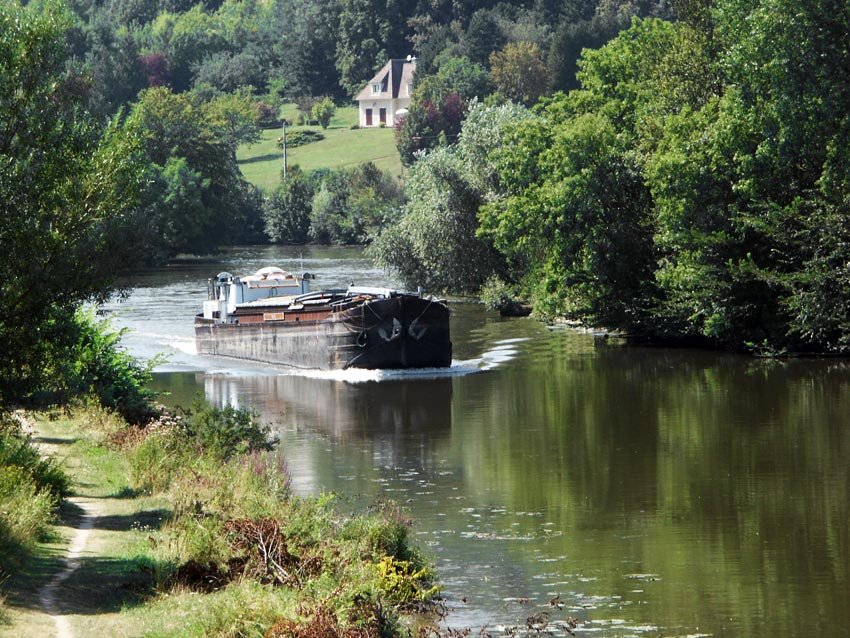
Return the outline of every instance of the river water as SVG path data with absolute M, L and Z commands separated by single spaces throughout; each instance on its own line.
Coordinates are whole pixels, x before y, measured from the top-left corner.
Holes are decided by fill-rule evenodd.
M 206 296 L 206 279 L 223 270 L 242 275 L 269 264 L 318 274 L 315 288 L 357 284 L 393 285 L 356 249 L 255 247 L 230 250 L 216 263 L 171 266 L 134 277 L 127 301 L 108 305 L 115 325 L 129 328 L 125 346 L 141 358 L 165 351 L 170 358 L 156 370 L 155 387 L 169 393 L 164 402 L 188 405 L 198 392 L 217 403 L 253 407 L 277 427 L 296 491 L 308 495 L 330 490 L 355 506 L 389 496 L 410 511 L 416 540 L 434 560 L 444 588 L 449 626 L 500 635 L 528 633 L 529 618 L 546 612 L 553 635 L 568 635 L 563 623 L 577 618 L 576 636 L 849 636 L 850 625 L 850 363 L 840 360 L 763 361 L 736 355 L 698 351 L 625 347 L 526 319 L 503 319 L 471 303 L 453 302 L 454 366 L 439 373 L 305 373 L 195 355 L 192 322 Z

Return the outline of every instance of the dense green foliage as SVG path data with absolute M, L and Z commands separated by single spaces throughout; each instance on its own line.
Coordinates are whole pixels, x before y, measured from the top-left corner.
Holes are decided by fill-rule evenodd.
M 504 196 L 487 159 L 503 142 L 508 126 L 533 118 L 526 108 L 512 104 L 489 107 L 474 102 L 455 146 L 439 148 L 427 153 L 411 169 L 404 189 L 409 202 L 404 205 L 401 218 L 378 235 L 369 250 L 381 266 L 392 271 L 409 285 L 422 285 L 431 289 L 476 292 L 493 273 L 505 275 L 506 261 L 489 239 L 477 235 L 478 226 L 477 213 L 484 203 Z
M 545 129 L 526 127 L 516 131 L 516 142 L 493 156 L 513 196 L 482 210 L 482 232 L 529 273 L 529 288 L 544 314 L 564 314 L 593 323 L 677 338 L 703 338 L 727 346 L 777 349 L 845 350 L 849 336 L 841 310 L 848 303 L 843 271 L 847 178 L 835 161 L 846 156 L 847 89 L 833 79 L 847 58 L 832 42 L 847 36 L 849 16 L 814 5 L 801 12 L 782 2 L 761 3 L 749 8 L 731 1 L 700 17 L 713 25 L 709 32 L 686 22 L 639 21 L 603 49 L 585 54 L 581 72 L 582 90 L 551 100 L 544 111 Z M 825 37 L 813 25 L 820 24 L 832 35 Z
M 305 176 L 298 172 L 291 173 L 266 201 L 265 212 L 266 232 L 273 242 L 295 244 L 311 241 L 318 243 L 352 244 L 364 243 L 388 221 L 396 216 L 396 209 L 401 204 L 402 196 L 398 182 L 368 162 L 354 169 L 315 171 Z
M 114 292 L 115 276 L 128 267 L 211 250 L 224 242 L 365 242 L 391 224 L 374 249 L 380 261 L 414 283 L 473 292 L 493 274 L 534 301 L 537 311 L 648 335 L 754 349 L 846 352 L 850 346 L 846 260 L 849 122 L 844 41 L 850 29 L 846 8 L 815 2 L 799 7 L 783 0 L 696 2 L 637 2 L 398 2 L 394 0 L 301 0 L 139 3 L 134 0 L 50 0 L 39 3 L 6 2 L 0 10 L 0 172 L 0 239 L 4 245 L 0 342 L 0 403 L 31 400 L 81 385 L 54 375 L 74 372 L 82 333 L 76 311 L 83 302 L 103 300 Z M 412 51 L 419 59 L 412 105 L 398 129 L 398 149 L 409 170 L 404 218 L 396 214 L 403 200 L 395 184 L 369 167 L 301 176 L 265 197 L 242 178 L 235 156 L 237 145 L 259 139 L 258 122 L 276 123 L 282 98 L 302 98 L 310 115 L 326 125 L 337 101 L 353 94 L 388 57 L 403 57 Z M 495 110 L 510 100 L 530 105 L 541 98 L 537 113 L 514 122 L 481 122 L 482 103 Z
M 398 148 L 404 165 L 411 165 L 422 151 L 454 143 L 457 139 L 470 100 L 476 97 L 494 104 L 507 99 L 530 107 L 542 96 L 576 86 L 577 62 L 584 46 L 597 47 L 614 37 L 620 29 L 626 27 L 631 16 L 666 15 L 663 3 L 610 3 L 578 0 L 574 2 L 475 2 L 471 9 L 454 7 L 454 20 L 448 25 L 435 20 L 430 14 L 418 15 L 412 22 L 416 31 L 411 39 L 420 58 L 417 67 L 416 82 L 408 113 L 397 125 Z
M 241 93 L 217 96 L 207 99 L 196 93 L 174 93 L 163 86 L 142 91 L 123 124 L 124 130 L 142 141 L 148 179 L 142 217 L 144 221 L 137 229 L 137 240 L 148 261 L 154 262 L 183 253 L 201 254 L 226 241 L 235 243 L 255 241 L 261 237 L 261 197 L 258 191 L 241 177 L 236 162 L 236 148 L 240 143 L 257 140 L 256 112 L 248 95 Z
M 0 405 L 27 399 L 51 381 L 50 376 L 75 343 L 77 329 L 74 311 L 83 301 L 104 299 L 110 292 L 117 273 L 124 268 L 132 253 L 125 242 L 128 229 L 134 224 L 134 204 L 143 185 L 142 160 L 139 141 L 114 124 L 102 129 L 85 116 L 78 77 L 63 71 L 66 32 L 73 18 L 56 3 L 49 2 L 24 8 L 12 2 L 0 5 L 0 119 L 0 239 L 3 246 L 0 317 Z
M 104 408 L 118 413 L 131 424 L 144 424 L 157 413 L 152 402 L 156 394 L 147 387 L 151 379 L 151 370 L 159 361 L 159 357 L 143 365 L 123 349 L 120 342 L 124 332 L 113 329 L 108 321 L 96 318 L 91 310 L 77 311 L 73 326 L 74 332 L 68 335 L 69 347 L 62 357 L 56 359 L 49 369 L 49 381 L 42 389 L 42 402 L 69 404 L 79 397 L 91 398 Z
M 189 409 L 182 411 L 182 426 L 186 434 L 206 453 L 218 459 L 225 460 L 237 455 L 258 451 L 270 451 L 274 447 L 269 426 L 260 422 L 257 414 L 249 410 L 235 408 L 229 405 L 222 408 L 208 405 L 199 397 Z
M 416 55 L 419 60 L 417 83 L 442 72 L 445 66 L 476 65 L 487 77 L 494 58 L 493 79 L 505 95 L 529 102 L 574 80 L 575 63 L 583 45 L 597 45 L 611 38 L 631 15 L 664 15 L 665 3 L 649 0 L 633 3 L 568 0 L 553 3 L 545 0 L 477 0 L 473 2 L 401 2 L 397 0 L 230 0 L 200 3 L 160 1 L 141 4 L 138 0 L 68 0 L 76 16 L 72 66 L 92 79 L 87 91 L 91 108 L 104 117 L 133 102 L 142 89 L 163 85 L 180 94 L 191 89 L 206 96 L 249 90 L 260 103 L 278 107 L 281 99 L 322 101 L 338 104 L 356 95 L 387 59 Z M 493 86 L 472 93 L 458 92 L 465 99 L 488 96 Z
M 485 158 L 495 169 L 495 197 L 426 203 L 427 214 L 447 219 L 478 214 L 477 238 L 490 243 L 507 260 L 510 276 L 534 302 L 539 316 L 561 316 L 644 335 L 766 351 L 847 352 L 850 340 L 845 310 L 848 304 L 846 221 L 848 206 L 848 98 L 843 78 L 847 56 L 838 44 L 850 34 L 849 14 L 817 4 L 801 9 L 784 2 L 739 3 L 732 0 L 711 5 L 681 4 L 681 22 L 633 19 L 632 26 L 598 51 L 586 50 L 580 63 L 580 89 L 545 100 L 538 117 L 510 126 Z M 410 269 L 417 261 L 393 257 L 387 249 L 395 243 L 387 235 L 378 257 L 407 276 L 423 275 Z M 394 231 L 401 246 L 414 244 L 409 229 L 423 213 L 410 209 Z M 465 244 L 468 235 L 459 234 L 440 254 Z
M 553 35 L 581 22 L 590 42 L 603 42 L 628 15 L 659 14 L 663 5 L 649 1 L 637 5 L 579 0 L 557 3 L 529 0 L 481 0 L 474 3 L 402 2 L 395 0 L 226 0 L 198 3 L 165 1 L 141 3 L 136 0 L 68 0 L 69 9 L 57 34 L 64 32 L 69 46 L 54 61 L 56 69 L 66 68 L 77 103 L 96 117 L 90 127 L 97 134 L 103 122 L 114 116 L 115 151 L 135 158 L 133 195 L 139 202 L 122 200 L 127 216 L 126 242 L 145 263 L 159 263 L 182 253 L 207 254 L 223 243 L 302 240 L 298 233 L 281 235 L 261 212 L 277 206 L 243 180 L 234 159 L 236 145 L 258 140 L 258 126 L 279 126 L 282 99 L 296 101 L 304 119 L 328 127 L 336 106 L 354 95 L 386 60 L 413 54 L 419 57 L 415 94 L 409 115 L 399 127 L 399 150 L 404 162 L 410 166 L 423 151 L 456 142 L 470 101 L 500 92 L 492 100 L 516 99 L 529 105 L 554 87 L 553 80 L 564 65 L 574 65 L 580 52 L 575 37 L 565 45 Z M 369 234 L 346 212 L 347 224 L 312 223 L 312 239 L 319 241 L 364 241 Z M 336 220 L 338 215 L 339 187 L 321 192 L 313 218 Z

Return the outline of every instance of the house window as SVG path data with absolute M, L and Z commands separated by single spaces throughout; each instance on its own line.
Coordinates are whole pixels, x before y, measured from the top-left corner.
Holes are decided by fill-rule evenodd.
M 407 83 L 407 88 L 406 86 L 407 91 L 407 95 L 410 96 L 412 91 L 412 83 Z
M 379 122 L 382 124 L 386 124 L 387 120 L 387 112 L 386 108 L 380 108 L 379 111 Z
M 372 126 L 373 116 L 373 111 L 371 108 L 367 108 L 365 111 L 366 122 L 366 126 Z
M 381 86 L 383 86 L 379 83 L 375 83 L 373 84 L 372 85 L 372 93 L 375 94 L 380 94 L 381 92 Z

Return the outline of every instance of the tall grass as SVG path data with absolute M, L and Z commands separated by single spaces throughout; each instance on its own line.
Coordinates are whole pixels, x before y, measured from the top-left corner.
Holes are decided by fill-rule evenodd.
M 53 519 L 55 509 L 60 499 L 70 493 L 70 480 L 53 458 L 43 458 L 30 439 L 22 434 L 15 423 L 7 415 L 0 426 L 0 577 L 4 577 L 17 569 L 36 544 L 44 535 Z

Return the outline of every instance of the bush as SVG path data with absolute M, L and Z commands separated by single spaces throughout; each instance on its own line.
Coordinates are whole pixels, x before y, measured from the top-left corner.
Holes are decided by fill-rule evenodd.
M 271 428 L 266 424 L 261 423 L 255 411 L 227 406 L 221 409 L 207 404 L 200 396 L 189 410 L 184 410 L 184 417 L 181 422 L 184 429 L 190 440 L 205 452 L 220 460 L 226 460 L 234 456 L 256 451 L 268 451 L 273 449 L 277 441 L 270 438 Z
M 52 519 L 57 500 L 48 490 L 40 490 L 28 471 L 21 467 L 0 465 L 0 579 L 19 565 L 24 557 L 43 536 Z
M 311 203 L 313 195 L 312 186 L 296 171 L 280 184 L 263 203 L 266 236 L 273 242 L 288 244 L 299 244 L 306 243 L 309 239 Z
M 280 126 L 281 122 L 279 116 L 278 109 L 267 103 L 262 101 L 258 101 L 253 103 L 253 106 L 256 112 L 257 121 L 258 125 L 264 128 L 271 128 Z
M 479 296 L 482 302 L 488 310 L 498 311 L 502 316 L 524 316 L 530 314 L 530 308 L 522 304 L 517 298 L 517 290 L 515 286 L 506 283 L 496 275 L 492 275 L 484 284 L 479 291 Z
M 56 501 L 70 494 L 71 490 L 70 479 L 60 467 L 54 458 L 44 458 L 29 439 L 7 428 L 0 430 L 0 468 L 18 467 L 32 482 L 38 492 L 46 492 Z
M 288 131 L 286 137 L 287 148 L 293 148 L 302 146 L 323 140 L 325 137 L 323 133 L 309 129 L 304 130 Z M 277 147 L 282 148 L 282 143 L 279 143 Z
M 408 561 L 399 560 L 387 555 L 376 564 L 379 585 L 392 601 L 403 604 L 426 601 L 434 597 L 439 591 L 439 587 L 430 586 L 434 576 L 433 571 L 427 567 L 416 568 Z
M 43 458 L 28 438 L 21 435 L 13 424 L 5 420 L 0 427 L 0 578 L 20 564 L 24 557 L 43 536 L 53 518 L 53 512 L 60 499 L 70 493 L 70 481 L 53 458 Z
M 92 311 L 82 311 L 77 314 L 80 333 L 76 360 L 77 386 L 80 391 L 94 394 L 104 408 L 116 411 L 130 423 L 135 424 L 145 423 L 157 414 L 153 401 L 155 393 L 147 388 L 153 367 L 161 361 L 158 357 L 146 364 L 141 364 L 120 346 L 120 341 L 125 331 L 114 331 L 108 321 L 96 320 Z
M 173 429 L 146 433 L 136 445 L 131 448 L 127 455 L 130 471 L 130 479 L 134 488 L 148 493 L 166 490 L 177 475 L 190 466 L 195 457 L 194 451 L 182 433 Z
M 327 128 L 336 110 L 335 106 L 330 98 L 325 97 L 313 105 L 312 113 L 314 117 L 319 123 L 323 129 Z
M 49 372 L 49 384 L 44 384 L 36 403 L 52 403 L 67 404 L 81 398 L 95 398 L 103 408 L 117 412 L 132 424 L 144 423 L 156 415 L 156 409 L 153 403 L 155 393 L 147 388 L 152 368 L 161 361 L 159 357 L 143 365 L 123 349 L 119 343 L 125 331 L 113 330 L 109 322 L 105 320 L 97 320 L 92 309 L 80 310 L 64 325 L 55 328 L 62 330 L 69 345 L 53 355 L 44 363 Z

